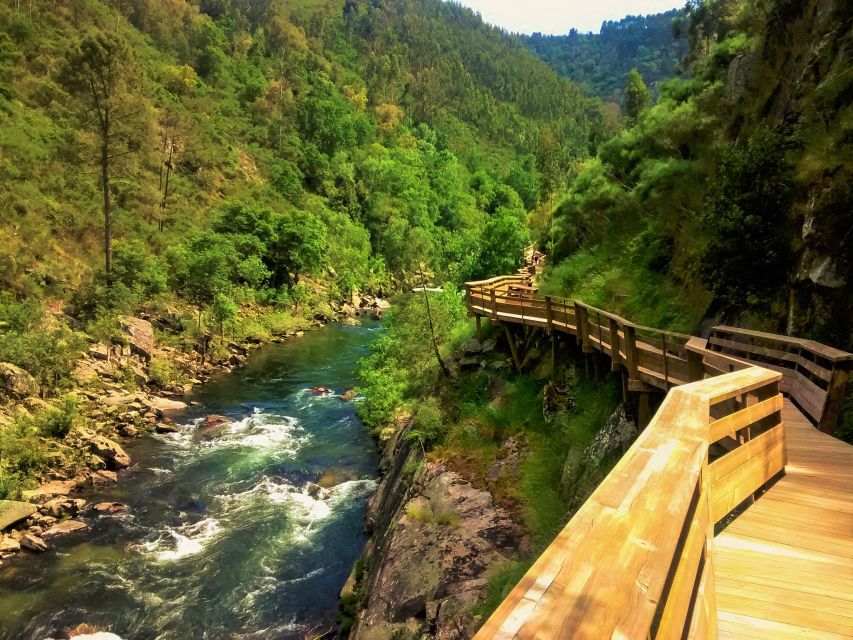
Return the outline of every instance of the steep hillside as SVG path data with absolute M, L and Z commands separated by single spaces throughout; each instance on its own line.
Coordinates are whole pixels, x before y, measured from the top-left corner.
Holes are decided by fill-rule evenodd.
M 20 293 L 65 293 L 85 282 L 102 262 L 101 129 L 86 75 L 77 73 L 97 51 L 79 45 L 98 36 L 115 62 L 114 95 L 101 102 L 115 106 L 109 140 L 111 212 L 117 246 L 138 241 L 142 256 L 161 256 L 200 229 L 208 229 L 230 202 L 250 203 L 262 209 L 315 219 L 327 232 L 329 264 L 311 264 L 309 271 L 338 273 L 338 286 L 370 286 L 424 258 L 449 278 L 477 271 L 476 257 L 461 265 L 490 216 L 498 209 L 517 218 L 519 236 L 524 212 L 562 182 L 569 163 L 593 150 L 603 134 L 598 106 L 549 70 L 517 43 L 485 25 L 472 12 L 441 2 L 308 2 L 151 0 L 131 3 L 96 0 L 69 0 L 46 7 L 38 3 L 0 6 L 0 171 L 4 204 L 0 226 L 10 240 L 3 252 L 0 283 Z M 258 255 L 269 272 L 295 269 L 262 252 Z M 252 287 L 278 286 L 282 279 L 259 277 Z
M 851 50 L 851 6 L 835 0 L 755 2 L 720 0 L 694 6 L 687 22 L 693 65 L 691 78 L 664 84 L 658 102 L 640 117 L 638 124 L 601 146 L 598 156 L 587 163 L 553 214 L 553 224 L 542 240 L 556 260 L 546 286 L 552 291 L 571 292 L 592 303 L 620 309 L 636 319 L 683 329 L 695 329 L 703 316 L 811 337 L 848 349 L 853 341 L 849 320 L 851 311 L 850 262 L 851 196 Z
M 677 76 L 682 59 L 688 50 L 687 38 L 673 30 L 680 25 L 683 11 L 673 10 L 665 13 L 643 16 L 628 16 L 618 21 L 605 21 L 598 33 L 579 34 L 574 28 L 564 36 L 550 36 L 537 33 L 523 39 L 526 45 L 561 75 L 586 86 L 596 95 L 608 101 L 621 104 L 627 76 L 631 69 L 636 68 L 650 86 L 655 87 L 662 81 Z

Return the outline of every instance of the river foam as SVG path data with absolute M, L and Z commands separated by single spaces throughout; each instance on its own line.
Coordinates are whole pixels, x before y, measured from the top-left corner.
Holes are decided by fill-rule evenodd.
M 211 516 L 195 523 L 186 523 L 178 526 L 165 528 L 156 539 L 140 544 L 143 550 L 154 555 L 157 560 L 166 562 L 178 560 L 201 552 L 207 545 L 221 534 L 223 529 L 219 521 Z

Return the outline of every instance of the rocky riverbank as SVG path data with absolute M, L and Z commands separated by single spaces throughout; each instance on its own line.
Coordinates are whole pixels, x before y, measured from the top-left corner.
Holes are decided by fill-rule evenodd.
M 49 549 L 57 537 L 71 533 L 84 533 L 87 528 L 82 516 L 113 514 L 125 508 L 120 504 L 89 504 L 78 496 L 82 490 L 100 483 L 115 482 L 133 463 L 122 444 L 147 432 L 166 433 L 176 429 L 169 416 L 173 412 L 187 407 L 188 395 L 196 385 L 243 365 L 252 349 L 261 346 L 261 342 L 223 342 L 217 350 L 210 350 L 202 343 L 195 350 L 187 351 L 157 342 L 155 328 L 164 324 L 160 318 L 119 317 L 121 336 L 109 343 L 93 340 L 74 365 L 72 391 L 65 398 L 41 399 L 39 385 L 23 368 L 0 362 L 0 430 L 22 420 L 37 420 L 41 416 L 61 413 L 68 397 L 74 405 L 73 428 L 62 438 L 38 438 L 48 450 L 50 469 L 37 476 L 37 487 L 23 490 L 17 500 L 0 500 L 0 560 L 22 552 L 40 553 Z M 333 305 L 332 316 L 317 315 L 284 334 L 271 336 L 273 342 L 297 339 L 306 331 L 330 321 L 358 322 L 360 315 L 379 319 L 389 305 L 385 300 L 360 295 L 351 302 Z M 168 377 L 164 376 L 162 363 L 167 363 Z M 210 422 L 214 424 L 219 417 L 210 416 Z

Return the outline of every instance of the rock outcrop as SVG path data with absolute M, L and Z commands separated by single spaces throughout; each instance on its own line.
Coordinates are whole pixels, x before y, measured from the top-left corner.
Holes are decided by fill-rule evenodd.
M 480 622 L 471 612 L 471 608 L 482 598 L 488 569 L 504 559 L 513 556 L 523 533 L 505 510 L 495 505 L 491 495 L 474 487 L 457 473 L 447 470 L 442 463 L 426 463 L 419 471 L 404 496 L 390 533 L 380 538 L 373 554 L 368 580 L 368 596 L 352 637 L 364 640 L 388 640 L 402 633 L 415 633 L 417 637 L 447 640 L 461 640 L 472 636 Z M 375 506 L 371 510 L 376 520 L 382 519 Z
M 128 316 L 120 316 L 119 321 L 126 334 L 132 352 L 146 360 L 150 360 L 154 352 L 154 333 L 152 324 L 148 321 Z
M 39 386 L 34 378 L 25 370 L 11 363 L 0 362 L 0 396 L 5 396 L 10 399 L 21 401 L 30 396 L 37 396 L 40 390 Z

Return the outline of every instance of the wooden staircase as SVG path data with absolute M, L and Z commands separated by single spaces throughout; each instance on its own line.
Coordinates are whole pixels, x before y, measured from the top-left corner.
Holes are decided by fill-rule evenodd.
M 853 355 L 811 341 L 727 327 L 714 327 L 709 340 L 643 326 L 577 301 L 539 295 L 528 272 L 467 284 L 468 314 L 511 328 L 520 325 L 571 336 L 585 353 L 603 354 L 613 370 L 623 372 L 628 390 L 642 394 L 657 389 L 667 395 L 639 438 L 480 630 L 476 638 L 838 638 L 853 638 L 853 448 L 829 435 L 838 419 Z

